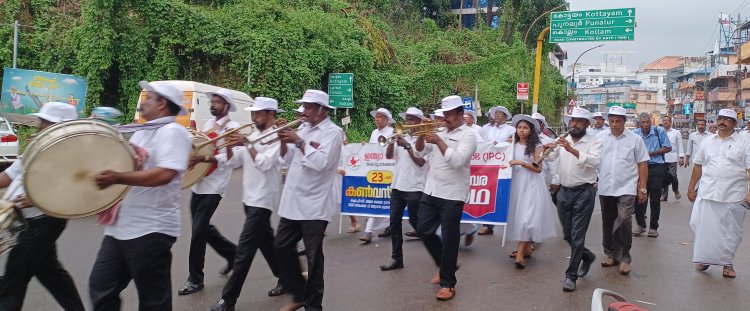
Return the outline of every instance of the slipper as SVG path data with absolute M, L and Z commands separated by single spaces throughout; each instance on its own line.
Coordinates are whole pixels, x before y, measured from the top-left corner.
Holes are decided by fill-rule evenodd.
M 706 271 L 709 267 L 709 265 L 703 264 L 697 264 L 696 267 L 697 270 L 700 271 Z
M 347 231 L 347 233 L 355 233 L 360 231 L 361 225 L 357 224 L 354 226 L 350 226 Z
M 511 258 L 515 258 L 518 251 L 514 251 L 508 256 Z M 530 258 L 531 256 L 532 255 L 528 254 L 523 257 L 525 258 Z
M 521 261 L 516 260 L 514 263 L 516 268 L 519 269 L 524 269 L 525 267 L 526 262 L 523 260 L 519 260 Z
M 723 277 L 728 278 L 735 278 L 736 276 L 736 272 L 734 271 L 732 266 L 724 266 L 723 271 Z

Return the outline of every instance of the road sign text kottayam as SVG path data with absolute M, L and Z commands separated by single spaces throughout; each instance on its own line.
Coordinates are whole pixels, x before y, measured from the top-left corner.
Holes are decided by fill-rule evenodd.
M 332 73 L 329 75 L 328 92 L 331 106 L 338 108 L 353 108 L 353 73 Z
M 621 9 L 595 10 L 585 11 L 570 11 L 554 12 L 551 15 L 550 26 L 550 43 L 577 42 L 602 41 L 632 41 L 635 37 L 635 8 L 623 8 Z

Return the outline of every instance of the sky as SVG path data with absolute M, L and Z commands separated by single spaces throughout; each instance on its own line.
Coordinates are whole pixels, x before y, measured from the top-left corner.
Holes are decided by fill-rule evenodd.
M 750 19 L 750 0 L 711 0 L 707 1 L 689 0 L 568 0 L 571 11 L 624 8 L 635 7 L 637 26 L 635 30 L 635 41 L 564 43 L 559 45 L 568 52 L 568 59 L 565 63 L 566 67 L 570 65 L 586 50 L 602 43 L 606 44 L 583 55 L 578 63 L 597 64 L 605 61 L 604 51 L 632 51 L 634 54 L 622 54 L 629 69 L 637 69 L 639 64 L 652 62 L 662 56 L 702 56 L 706 52 L 713 49 L 717 36 L 716 32 L 719 12 L 730 13 L 734 16 L 739 12 L 742 20 Z

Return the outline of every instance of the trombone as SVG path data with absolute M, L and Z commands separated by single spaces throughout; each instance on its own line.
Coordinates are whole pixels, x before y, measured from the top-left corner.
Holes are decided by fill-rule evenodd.
M 397 122 L 394 129 L 394 134 L 387 137 L 383 136 L 382 135 L 378 137 L 378 143 L 382 148 L 392 143 L 397 139 L 405 135 L 416 136 L 423 136 L 431 133 L 435 133 L 443 131 L 442 122 L 434 121 L 411 125 L 405 125 L 400 122 Z
M 230 135 L 241 130 L 245 128 L 250 127 L 255 127 L 255 123 L 249 123 L 233 129 L 229 130 L 222 134 L 216 137 L 202 143 L 193 145 L 193 150 L 199 150 L 205 147 L 218 141 L 218 140 Z M 216 146 L 215 149 L 220 149 L 225 147 L 229 145 L 229 142 L 225 142 L 220 145 Z M 251 133 L 256 130 L 253 128 Z
M 303 119 L 299 119 L 295 120 L 275 129 L 274 130 L 252 140 L 247 139 L 246 146 L 250 147 L 256 144 L 265 145 L 269 145 L 274 143 L 280 140 L 278 133 L 284 130 L 290 129 L 295 131 L 299 130 L 299 127 L 306 122 L 303 117 Z M 263 141 L 269 137 L 274 135 L 277 135 L 272 140 Z

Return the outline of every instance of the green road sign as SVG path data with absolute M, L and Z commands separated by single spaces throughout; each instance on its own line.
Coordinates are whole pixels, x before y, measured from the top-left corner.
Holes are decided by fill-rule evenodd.
M 328 87 L 328 91 L 331 106 L 339 108 L 353 108 L 353 73 L 333 73 L 329 74 Z
M 623 8 L 621 9 L 581 11 L 568 11 L 554 12 L 551 14 L 550 27 L 550 43 L 578 42 L 603 41 L 632 41 L 635 37 L 635 27 L 636 23 L 635 14 L 635 8 Z

